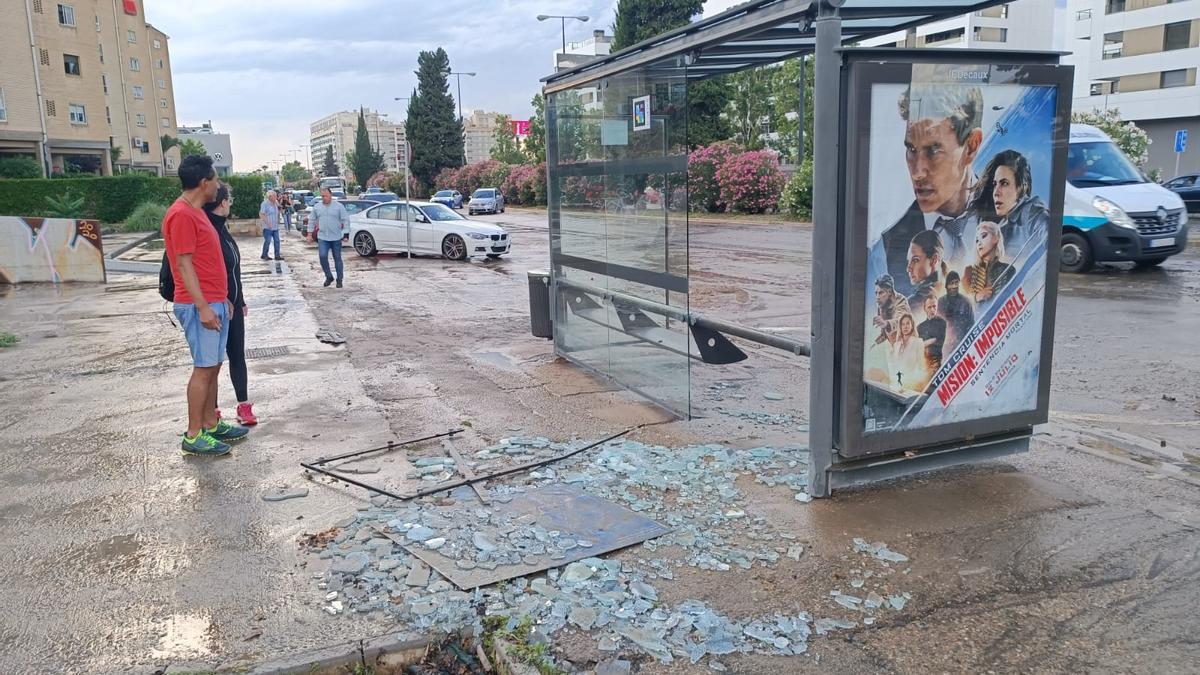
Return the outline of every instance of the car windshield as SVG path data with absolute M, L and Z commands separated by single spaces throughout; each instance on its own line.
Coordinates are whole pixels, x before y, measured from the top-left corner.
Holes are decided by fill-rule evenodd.
M 1112 142 L 1087 142 L 1085 143 L 1070 143 L 1068 153 L 1068 167 L 1067 178 L 1071 185 L 1078 188 L 1136 184 L 1148 182 L 1139 169 Z
M 446 190 L 436 192 L 435 197 L 448 197 L 452 196 L 453 192 Z
M 493 190 L 478 190 L 473 193 L 472 198 L 491 198 L 495 195 Z
M 424 206 L 419 207 L 424 214 L 432 221 L 441 221 L 464 220 L 465 218 L 458 213 L 440 204 Z

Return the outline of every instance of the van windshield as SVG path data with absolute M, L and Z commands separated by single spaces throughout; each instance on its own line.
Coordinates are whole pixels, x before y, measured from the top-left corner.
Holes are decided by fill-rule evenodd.
M 1140 170 L 1111 142 L 1087 142 L 1083 143 L 1070 143 L 1068 151 L 1067 178 L 1072 186 L 1079 188 L 1135 184 L 1149 182 Z

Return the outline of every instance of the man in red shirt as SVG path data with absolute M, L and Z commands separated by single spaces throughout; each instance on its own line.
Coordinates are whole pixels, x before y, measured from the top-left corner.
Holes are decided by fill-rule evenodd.
M 228 442 L 244 438 L 249 429 L 220 420 L 211 402 L 216 398 L 219 372 L 225 355 L 232 309 L 229 304 L 226 272 L 220 240 L 201 207 L 213 199 L 220 185 L 210 156 L 189 156 L 180 163 L 179 172 L 183 193 L 166 213 L 162 228 L 167 256 L 175 283 L 174 311 L 190 347 L 194 368 L 187 388 L 188 410 L 188 428 L 182 443 L 183 453 L 214 456 L 227 454 L 230 450 Z

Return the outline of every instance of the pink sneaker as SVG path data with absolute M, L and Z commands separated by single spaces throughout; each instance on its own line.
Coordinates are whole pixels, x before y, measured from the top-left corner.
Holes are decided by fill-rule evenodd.
M 244 426 L 252 426 L 257 425 L 258 421 L 252 409 L 252 403 L 247 402 L 245 403 L 239 403 L 237 407 L 237 419 L 238 423 Z

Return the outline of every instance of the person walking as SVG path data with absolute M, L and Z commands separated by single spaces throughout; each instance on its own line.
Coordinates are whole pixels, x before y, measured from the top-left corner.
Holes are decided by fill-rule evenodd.
M 324 286 L 328 287 L 335 279 L 330 269 L 328 258 L 332 253 L 336 271 L 336 288 L 343 288 L 342 238 L 349 233 L 348 213 L 340 202 L 333 200 L 330 188 L 324 187 L 320 191 L 321 199 L 311 207 L 310 224 L 316 231 L 321 267 L 325 276 Z
M 221 184 L 214 199 L 204 206 L 204 210 L 221 241 L 228 286 L 228 300 L 232 306 L 226 352 L 229 362 L 229 373 L 237 399 L 236 418 L 239 425 L 254 426 L 258 422 L 248 396 L 248 379 L 245 354 L 245 318 L 248 314 L 248 308 L 245 302 L 241 278 L 240 251 L 236 242 L 226 225 L 232 203 L 232 199 L 228 185 Z M 212 402 L 219 420 L 221 414 L 215 397 Z
M 218 378 L 227 344 L 231 308 L 228 298 L 228 284 L 220 239 L 201 207 L 215 198 L 220 184 L 210 156 L 193 155 L 183 159 L 178 171 L 183 193 L 166 212 L 162 227 L 167 258 L 174 280 L 174 310 L 189 346 L 193 363 L 193 370 L 187 386 L 188 426 L 182 441 L 182 451 L 186 454 L 216 456 L 229 454 L 231 442 L 245 437 L 250 432 L 246 427 L 230 424 L 218 418 L 214 406 Z
M 279 231 L 280 217 L 280 211 L 277 193 L 272 190 L 267 192 L 266 199 L 261 203 L 259 216 L 264 238 L 261 257 L 262 260 L 270 260 L 268 253 L 270 245 L 274 243 L 275 260 L 283 260 L 280 254 L 280 235 Z
M 285 232 L 290 233 L 292 229 L 293 202 L 290 194 L 285 191 L 280 197 L 280 207 L 282 211 L 285 225 Z

